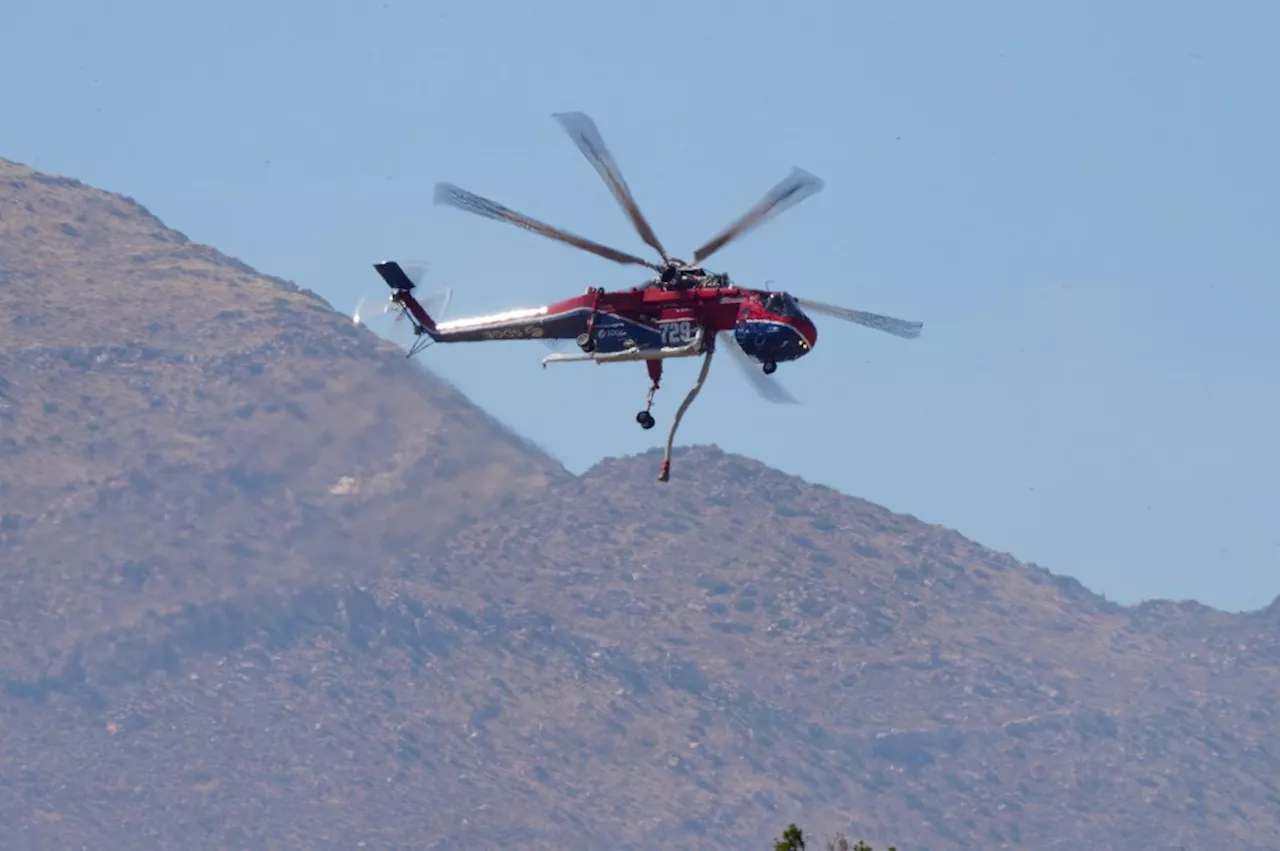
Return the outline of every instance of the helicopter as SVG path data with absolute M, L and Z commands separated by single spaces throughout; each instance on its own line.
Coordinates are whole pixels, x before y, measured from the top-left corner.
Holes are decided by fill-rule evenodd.
M 667 358 L 704 357 L 698 377 L 672 419 L 658 481 L 669 482 L 672 447 L 679 424 L 705 383 L 716 348 L 725 347 L 763 398 L 774 402 L 797 401 L 770 378 L 780 364 L 794 362 L 814 350 L 818 332 L 809 312 L 855 323 L 907 339 L 919 337 L 923 324 L 793 296 L 788 292 L 740 287 L 727 274 L 710 272 L 702 265 L 712 254 L 778 214 L 822 190 L 823 181 L 796 166 L 755 205 L 692 253 L 690 263 L 669 254 L 647 221 L 592 119 L 579 111 L 553 115 L 601 177 L 643 241 L 659 255 L 661 263 L 627 253 L 542 222 L 447 182 L 435 185 L 434 202 L 511 224 L 621 264 L 649 268 L 655 275 L 626 290 L 588 287 L 583 294 L 549 304 L 441 321 L 434 319 L 413 294 L 417 285 L 397 260 L 380 261 L 372 265 L 392 292 L 385 309 L 410 318 L 415 339 L 408 352 L 410 358 L 431 344 L 508 340 L 575 340 L 579 353 L 550 353 L 541 365 L 574 361 L 600 364 L 645 361 L 650 384 L 645 407 L 635 418 L 644 430 L 655 426 L 652 408 Z

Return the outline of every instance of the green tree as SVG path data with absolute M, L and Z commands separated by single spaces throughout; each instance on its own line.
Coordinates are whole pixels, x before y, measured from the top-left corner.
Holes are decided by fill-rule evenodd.
M 784 830 L 781 838 L 775 842 L 774 851 L 804 851 L 806 846 L 803 831 L 796 824 L 792 823 Z M 875 851 L 861 839 L 852 845 L 843 833 L 839 832 L 825 842 L 825 851 Z M 896 846 L 889 846 L 885 851 L 897 851 Z
M 796 824 L 792 823 L 783 831 L 782 838 L 775 842 L 775 846 L 774 851 L 804 851 L 805 847 L 805 842 L 802 831 Z

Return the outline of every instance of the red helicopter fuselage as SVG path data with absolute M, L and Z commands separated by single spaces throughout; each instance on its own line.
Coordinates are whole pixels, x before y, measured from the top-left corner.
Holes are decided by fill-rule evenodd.
M 760 378 L 773 373 L 779 364 L 801 358 L 813 350 L 817 337 L 815 325 L 790 293 L 736 287 L 726 275 L 708 273 L 701 265 L 717 251 L 774 216 L 822 189 L 823 181 L 797 167 L 756 204 L 692 253 L 689 264 L 668 254 L 641 211 L 593 121 L 581 112 L 564 112 L 554 116 L 601 177 L 643 241 L 663 259 L 660 264 L 602 244 L 535 219 L 448 182 L 438 183 L 434 200 L 488 219 L 507 223 L 623 265 L 645 267 L 659 274 L 641 286 L 624 290 L 589 289 L 582 295 L 551 304 L 441 321 L 432 318 L 412 294 L 414 284 L 395 261 L 376 263 L 375 268 L 392 291 L 391 302 L 413 321 L 418 342 L 410 349 L 410 356 L 430 343 L 574 339 L 582 353 L 549 355 L 541 362 L 586 361 L 598 363 L 645 360 L 651 383 L 646 407 L 635 420 L 646 430 L 655 424 L 650 412 L 666 358 L 703 357 L 698 379 L 673 417 L 659 480 L 668 480 L 672 446 L 680 420 L 704 384 L 713 355 L 723 347 L 742 366 L 762 396 L 773 401 L 795 401 L 773 381 Z M 918 336 L 919 324 L 807 300 L 803 303 L 811 310 L 906 337 Z
M 600 362 L 619 360 L 661 360 L 669 357 L 696 356 L 711 346 L 717 334 L 732 333 L 738 346 L 752 359 L 771 371 L 776 364 L 801 358 L 816 346 L 817 328 L 789 293 L 722 286 L 679 288 L 646 287 L 623 290 L 589 289 L 582 295 L 541 306 L 519 308 L 437 322 L 411 294 L 412 286 L 393 261 L 375 266 L 393 291 L 392 299 L 414 319 L 415 332 L 439 343 L 548 339 L 576 340 L 585 357 Z

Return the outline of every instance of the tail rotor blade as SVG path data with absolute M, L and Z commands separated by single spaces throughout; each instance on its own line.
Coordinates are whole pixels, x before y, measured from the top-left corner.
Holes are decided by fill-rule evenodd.
M 426 261 L 417 261 L 409 260 L 400 262 L 401 269 L 404 271 L 406 276 L 415 287 L 420 285 L 426 274 L 431 269 L 431 264 Z
M 351 317 L 356 325 L 363 325 L 375 334 L 394 343 L 407 351 L 415 344 L 415 337 L 409 323 L 404 322 L 404 311 L 389 300 L 383 301 L 361 296 Z M 419 298 L 419 302 L 430 315 L 438 321 L 447 317 L 453 294 L 452 288 L 446 286 Z M 401 266 L 407 276 L 417 288 L 430 268 L 430 263 L 405 261 Z
M 922 331 L 923 323 L 916 321 L 911 321 L 843 307 L 796 297 L 796 302 L 807 311 L 847 321 L 907 339 L 914 339 L 920 337 Z
M 380 302 L 378 306 L 371 305 L 368 298 L 362 297 L 358 301 L 352 316 L 353 323 L 357 325 L 368 325 L 370 319 L 376 319 L 390 312 L 390 302 Z
M 446 285 L 425 296 L 418 295 L 418 301 L 431 316 L 437 320 L 445 319 L 453 294 L 452 289 Z M 432 265 L 429 261 L 413 260 L 405 260 L 399 264 L 407 277 L 416 289 L 421 286 Z M 388 306 L 387 312 L 391 312 L 392 308 Z
M 731 332 L 721 332 L 719 336 L 719 344 L 730 352 L 731 358 L 758 394 L 767 401 L 780 404 L 799 404 L 798 400 L 779 382 L 771 377 L 765 375 L 738 344 Z
M 656 264 L 539 221 L 449 183 L 437 183 L 434 195 L 435 203 L 453 206 L 465 211 L 498 221 L 504 221 L 618 263 L 644 266 L 659 272 L 663 268 Z
M 404 315 L 397 311 L 392 318 L 393 307 L 388 301 L 375 309 L 362 297 L 353 316 L 355 324 L 364 326 L 377 336 L 390 341 L 407 350 L 411 347 L 414 341 L 413 334 L 408 325 L 401 321 Z
M 644 242 L 657 251 L 664 261 L 668 260 L 668 255 L 655 233 L 642 213 L 617 164 L 592 119 L 582 112 L 565 112 L 552 115 L 571 137 L 575 144 L 596 170 L 604 181 L 620 206 L 627 215 Z
M 447 319 L 449 307 L 451 303 L 453 293 L 451 288 L 445 287 L 425 297 L 419 299 L 419 302 L 427 313 L 437 321 Z
M 788 176 L 776 185 L 753 207 L 697 250 L 693 257 L 693 264 L 699 265 L 715 252 L 733 240 L 752 230 L 771 218 L 822 190 L 824 183 L 821 179 L 797 167 L 792 169 Z

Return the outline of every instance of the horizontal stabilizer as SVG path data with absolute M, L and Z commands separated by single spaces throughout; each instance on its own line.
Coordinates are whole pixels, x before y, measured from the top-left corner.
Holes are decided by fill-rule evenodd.
M 384 261 L 374 264 L 374 268 L 391 289 L 408 291 L 414 289 L 415 285 L 398 263 L 394 261 Z

